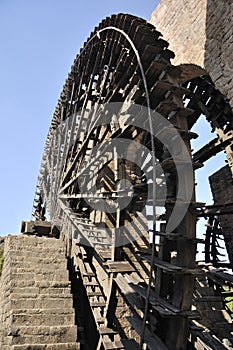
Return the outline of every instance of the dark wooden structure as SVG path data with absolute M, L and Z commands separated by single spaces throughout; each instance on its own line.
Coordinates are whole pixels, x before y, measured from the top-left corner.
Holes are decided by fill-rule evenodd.
M 52 223 L 59 231 L 67 246 L 67 255 L 71 258 L 82 287 L 82 293 L 92 314 L 93 340 L 87 333 L 83 349 L 168 349 L 172 350 L 199 349 L 230 349 L 232 341 L 232 323 L 222 301 L 221 286 L 227 286 L 232 294 L 232 274 L 218 271 L 211 260 L 199 265 L 196 261 L 197 243 L 209 249 L 210 236 L 215 233 L 209 229 L 205 242 L 196 237 L 196 223 L 198 216 L 212 217 L 232 211 L 232 207 L 208 207 L 195 201 L 194 180 L 193 172 L 204 164 L 208 159 L 222 150 L 226 150 L 230 169 L 233 169 L 232 148 L 233 115 L 229 104 L 215 87 L 207 75 L 199 76 L 195 69 L 190 72 L 188 67 L 173 67 L 170 61 L 174 56 L 156 28 L 144 20 L 130 15 L 120 14 L 104 19 L 93 31 L 76 58 L 61 93 L 50 127 L 45 147 L 34 205 L 36 219 L 44 220 L 46 209 Z M 203 113 L 217 134 L 215 139 L 193 154 L 191 150 L 190 140 L 197 136 L 192 130 L 193 125 Z M 89 329 L 84 313 L 78 321 L 82 327 Z

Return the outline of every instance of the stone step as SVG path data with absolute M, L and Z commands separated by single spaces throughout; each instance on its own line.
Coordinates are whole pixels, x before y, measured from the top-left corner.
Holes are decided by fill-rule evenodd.
M 64 279 L 64 277 L 68 279 L 69 273 L 69 271 L 64 267 L 59 269 L 59 268 L 54 267 L 51 265 L 44 265 L 40 267 L 36 267 L 34 268 L 32 264 L 31 267 L 26 268 L 22 266 L 21 268 L 12 268 L 8 269 L 8 268 L 4 266 L 5 271 L 4 272 L 3 277 L 2 277 L 5 281 L 10 278 L 11 279 L 13 275 L 18 274 L 16 275 L 29 274 L 33 277 L 36 276 L 44 275 L 48 277 L 48 275 L 53 276 L 56 274 L 56 278 L 62 277 L 60 278 Z
M 65 256 L 65 251 L 63 248 L 59 247 L 52 247 L 42 246 L 38 247 L 28 246 L 23 246 L 21 247 L 13 247 L 6 251 L 6 256 L 7 258 L 8 254 L 15 254 L 16 250 L 18 252 L 24 253 L 25 252 L 26 254 L 31 253 L 31 256 L 34 256 L 39 253 L 44 255 L 51 256 L 51 254 L 59 255 L 61 256 Z
M 55 259 L 51 257 L 48 257 L 40 260 L 42 261 L 45 266 L 51 266 L 55 268 L 66 268 L 67 266 L 67 260 L 63 258 L 61 259 Z M 20 258 L 19 260 L 15 260 L 13 261 L 9 260 L 5 260 L 4 263 L 4 268 L 14 268 L 12 269 L 19 268 L 28 268 L 32 267 L 32 262 L 26 261 L 28 260 L 22 261 Z M 36 260 L 35 262 L 36 268 L 43 268 L 43 265 L 36 265 Z M 39 258 L 39 257 L 40 256 L 36 257 Z
M 9 270 L 20 269 L 27 269 L 34 268 L 39 269 L 40 267 L 43 269 L 47 268 L 51 270 L 54 269 L 54 270 L 59 269 L 63 270 L 67 269 L 67 260 L 63 258 L 61 259 L 53 260 L 55 259 L 45 258 L 41 258 L 37 257 L 37 258 L 32 257 L 25 260 L 23 260 L 20 256 L 19 258 L 11 259 L 5 259 L 4 264 L 4 268 L 2 274 L 7 274 Z
M 59 294 L 60 295 L 70 295 L 71 293 L 70 289 L 70 285 L 66 286 L 68 287 L 61 287 L 57 286 L 51 287 L 44 286 L 46 287 L 22 287 L 24 288 L 17 287 L 13 289 L 7 289 L 6 294 L 5 292 L 4 297 L 9 297 L 7 296 L 12 295 L 13 298 L 14 296 L 15 295 L 19 295 L 24 296 L 22 295 L 27 295 L 29 296 L 33 294 L 40 295 L 45 295 L 43 294 L 50 295 L 54 295 L 54 297 Z
M 13 295 L 9 295 L 2 303 L 2 308 L 4 312 L 8 312 L 11 308 L 24 309 L 36 309 L 40 308 L 44 309 L 55 308 L 62 308 L 64 307 L 73 308 L 73 299 L 71 294 L 60 294 L 62 295 L 56 294 L 33 294 L 29 296 L 28 294 L 15 294 Z
M 56 239 L 52 239 L 26 236 L 11 236 L 6 239 L 5 250 L 5 261 L 2 275 L 1 292 L 3 295 L 3 300 L 2 304 L 4 327 L 2 331 L 3 340 L 0 340 L 0 346 L 1 350 L 71 350 L 80 349 L 80 344 L 76 342 L 77 338 L 77 326 L 75 326 L 75 313 L 73 307 L 73 298 L 71 292 L 71 283 L 69 280 L 69 273 L 67 269 L 67 260 L 65 256 L 64 243 Z
M 22 288 L 21 293 L 10 293 L 9 296 L 9 300 L 12 300 L 17 299 L 15 300 L 23 299 L 28 300 L 33 299 L 31 300 L 38 299 L 42 299 L 40 300 L 49 299 L 62 299 L 60 300 L 69 299 L 73 299 L 70 289 L 62 289 L 62 288 L 56 293 L 54 293 L 54 289 L 51 290 L 50 293 L 46 293 L 46 289 L 45 288 L 44 293 L 37 292 L 33 293 L 31 292 L 26 293 L 24 292 L 24 288 Z
M 5 276 L 10 273 L 29 273 L 29 272 L 37 274 L 38 273 L 43 272 L 47 272 L 54 273 L 54 271 L 61 273 L 61 272 L 68 273 L 66 272 L 68 271 L 66 266 L 64 263 L 64 266 L 56 265 L 51 264 L 36 266 L 36 267 L 31 264 L 26 266 L 23 264 L 20 265 L 22 266 L 8 266 L 6 263 L 4 266 L 4 276 Z
M 63 245 L 64 243 L 59 239 L 43 237 L 29 236 L 18 235 L 18 236 L 11 237 L 7 237 L 7 246 L 11 248 L 12 247 L 20 246 L 22 247 L 27 246 L 31 246 L 35 247 L 36 246 L 55 247 L 63 247 Z
M 65 255 L 64 254 L 60 252 L 60 253 L 55 250 L 50 250 L 47 252 L 45 252 L 42 248 L 42 252 L 41 250 L 36 251 L 33 255 L 33 252 L 29 250 L 25 250 L 21 249 L 23 250 L 11 250 L 5 253 L 5 259 L 16 259 L 16 261 L 24 260 L 29 261 L 34 260 L 36 261 L 46 259 L 50 256 L 51 256 L 55 259 L 62 259 L 62 261 L 65 257 Z
M 53 251 L 65 252 L 65 246 L 61 245 L 63 244 L 56 245 L 58 244 L 53 245 L 49 245 L 45 243 L 44 244 L 40 244 L 42 242 L 39 242 L 39 244 L 29 244 L 28 245 L 26 241 L 23 245 L 17 242 L 13 245 L 10 245 L 6 244 L 5 246 L 6 248 L 6 252 L 17 250 L 23 251 L 27 250 L 28 251 L 43 251 L 43 249 L 44 249 L 48 251 L 54 250 Z
M 25 297 L 21 295 L 16 296 L 15 294 L 13 298 L 11 296 L 5 303 L 5 307 L 15 309 L 41 309 L 72 308 L 73 306 L 73 301 L 72 296 L 68 294 L 58 295 L 48 295 L 50 294 L 36 295 L 36 294 L 33 296 L 27 296 Z
M 5 324 L 8 325 L 21 327 L 22 326 L 29 326 L 33 327 L 44 326 L 56 326 L 73 324 L 73 326 L 75 322 L 74 315 L 74 309 L 72 308 L 60 309 L 62 308 L 54 308 L 52 309 L 14 309 L 10 310 L 8 315 L 5 319 Z
M 19 345 L 13 345 L 10 350 L 80 350 L 80 344 L 78 343 L 59 343 L 55 344 L 34 344 L 33 347 L 29 344 Z M 4 348 L 3 350 L 5 350 Z
M 26 267 L 24 268 L 33 267 L 38 268 L 41 266 L 50 266 L 50 265 L 55 267 L 66 268 L 67 266 L 67 261 L 65 257 L 61 257 L 49 258 L 45 256 L 42 256 L 38 254 L 35 258 L 35 256 L 28 257 L 27 255 L 26 257 L 22 256 L 15 256 L 7 258 L 5 256 L 5 259 L 4 264 L 5 268 L 9 268 L 13 267 L 13 268 L 17 267 L 21 268 Z M 11 265 L 13 260 L 14 262 L 13 266 L 8 266 L 9 262 Z
M 16 334 L 14 336 L 8 335 L 5 344 L 8 345 L 21 345 L 30 344 L 29 349 L 34 350 L 38 349 L 33 345 L 38 344 L 48 344 L 71 343 L 75 343 L 77 339 L 77 327 L 71 324 L 64 326 L 39 326 L 41 327 L 35 326 L 26 326 L 12 327 L 12 334 Z
M 34 272 L 10 273 L 8 275 L 4 275 L 4 282 L 7 283 L 13 280 L 16 281 L 36 281 L 45 281 L 49 280 L 50 282 L 52 281 L 69 280 L 69 274 L 68 270 L 62 270 L 58 271 L 54 271 L 52 274 L 51 271 L 42 272 L 34 273 Z
M 54 281 L 37 281 L 29 280 L 31 281 L 23 280 L 11 280 L 9 283 L 8 288 L 25 288 L 29 287 L 48 288 L 52 288 L 50 287 L 57 288 L 70 288 L 71 282 L 66 280 Z M 3 288 L 3 292 L 6 288 L 4 290 L 4 285 Z

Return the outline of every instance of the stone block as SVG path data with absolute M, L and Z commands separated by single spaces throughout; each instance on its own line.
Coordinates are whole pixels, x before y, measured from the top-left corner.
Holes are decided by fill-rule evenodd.
M 72 308 L 73 306 L 73 300 L 71 296 L 67 294 L 62 296 L 57 295 L 57 297 L 51 297 L 51 295 L 43 294 L 45 295 L 38 295 L 34 298 L 30 297 L 22 298 L 23 297 L 19 298 L 10 299 L 9 303 L 11 308 L 13 309 L 17 308 L 18 309 L 22 308 L 23 309 L 46 309 L 61 308 L 59 309 L 66 308 Z
M 21 345 L 14 345 L 9 349 L 5 349 L 8 350 L 80 350 L 80 344 L 78 343 L 59 343 L 55 344 L 34 344 L 33 347 L 29 344 Z M 5 350 L 4 348 L 3 350 Z
M 72 308 L 61 309 L 55 308 L 57 309 L 21 309 L 23 310 L 17 309 L 13 309 L 10 314 L 5 321 L 6 325 L 11 326 L 18 326 L 16 327 L 27 326 L 33 327 L 42 326 L 56 326 L 74 324 L 74 313 Z
M 18 336 L 7 336 L 7 345 L 30 344 L 32 350 L 36 350 L 33 348 L 33 344 L 48 344 L 65 343 L 76 342 L 77 338 L 77 327 L 70 325 L 68 326 L 57 326 L 49 327 L 43 326 L 39 327 L 23 326 L 19 328 Z

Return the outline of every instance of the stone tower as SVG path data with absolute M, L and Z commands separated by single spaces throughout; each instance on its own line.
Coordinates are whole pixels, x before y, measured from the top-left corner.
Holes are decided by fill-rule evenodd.
M 175 65 L 186 64 L 195 64 L 204 69 L 207 74 L 209 74 L 216 86 L 220 91 L 229 101 L 233 108 L 233 4 L 232 0 L 161 0 L 159 5 L 152 14 L 149 21 L 161 32 L 170 45 L 170 49 L 174 51 L 176 56 L 173 62 Z

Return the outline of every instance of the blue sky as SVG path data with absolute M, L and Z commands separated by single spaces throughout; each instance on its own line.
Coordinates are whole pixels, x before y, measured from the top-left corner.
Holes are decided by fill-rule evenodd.
M 19 233 L 20 221 L 30 219 L 33 199 L 43 147 L 51 119 L 62 87 L 71 65 L 76 55 L 91 31 L 104 17 L 120 12 L 133 14 L 148 19 L 159 1 L 151 0 L 65 0 L 0 0 L 0 43 L 1 47 L 0 56 L 0 114 L 1 122 L 0 155 L 1 164 L 0 179 L 0 235 L 13 234 Z

